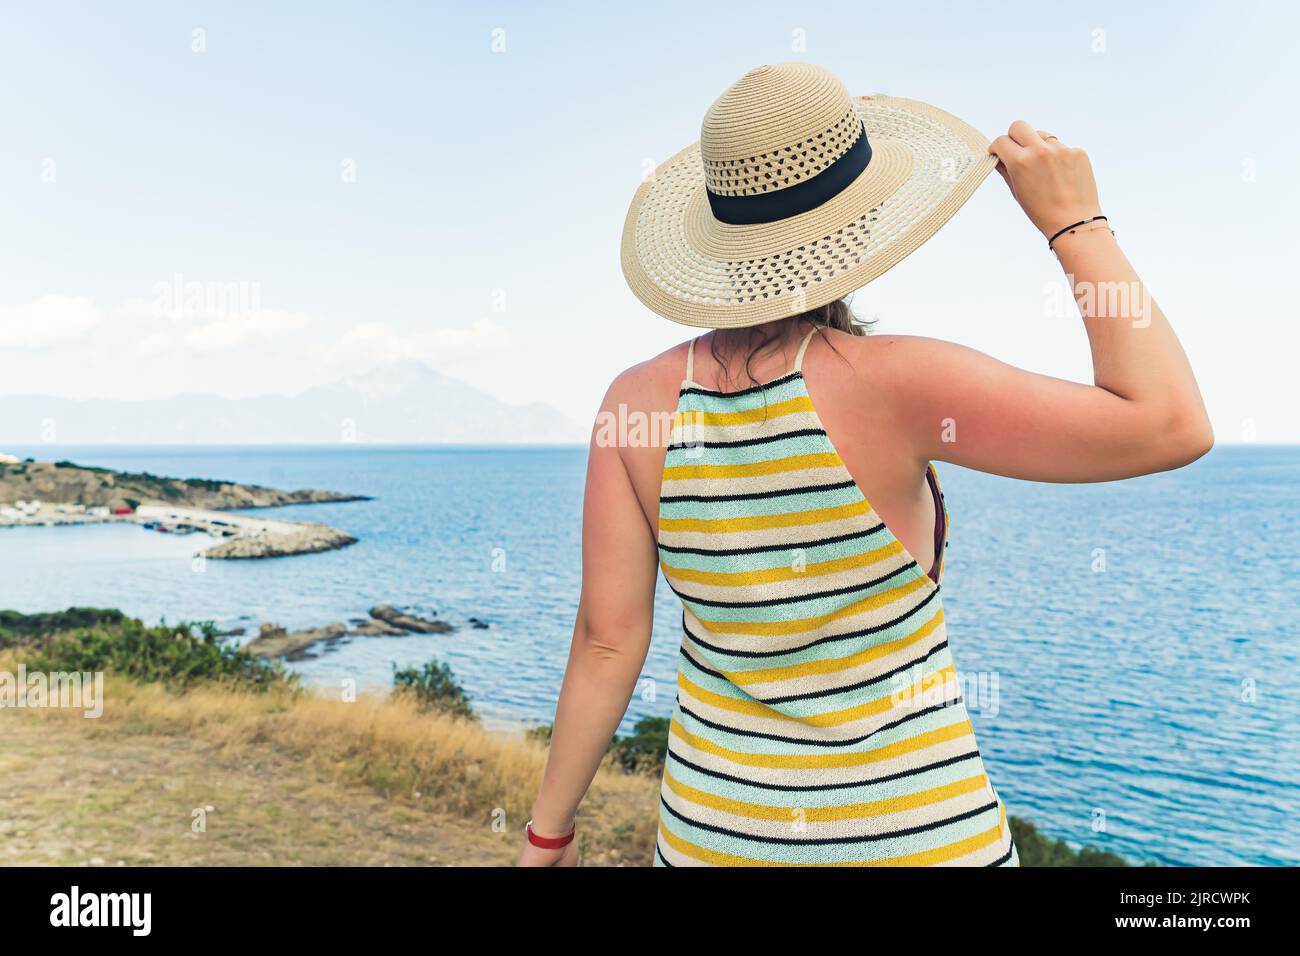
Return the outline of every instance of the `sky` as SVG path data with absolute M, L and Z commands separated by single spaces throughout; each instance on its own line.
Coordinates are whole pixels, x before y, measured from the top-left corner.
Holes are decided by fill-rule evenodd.
M 509 402 L 548 401 L 578 421 L 590 421 L 612 377 L 692 334 L 650 312 L 628 291 L 619 268 L 618 243 L 627 206 L 643 173 L 696 139 L 705 109 L 733 81 L 759 64 L 805 59 L 835 71 L 853 94 L 880 92 L 934 102 L 993 138 L 1019 117 L 1089 151 L 1110 225 L 1180 335 L 1201 383 L 1219 441 L 1300 442 L 1297 310 L 1285 294 L 1300 254 L 1300 137 L 1294 120 L 1300 75 L 1293 44 L 1300 18 L 1293 4 L 910 4 L 660 3 L 653 4 L 173 3 L 6 5 L 0 31 L 0 395 L 34 393 L 87 398 L 157 398 L 188 391 L 236 395 L 291 393 L 393 360 L 415 358 Z M 1058 313 L 1060 268 L 997 176 L 990 176 L 956 217 L 919 251 L 854 296 L 855 310 L 885 332 L 946 337 L 1034 371 L 1090 382 L 1090 357 L 1078 316 Z

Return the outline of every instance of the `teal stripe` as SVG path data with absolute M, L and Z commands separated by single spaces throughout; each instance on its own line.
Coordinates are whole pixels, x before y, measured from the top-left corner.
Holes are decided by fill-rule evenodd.
M 790 548 L 740 555 L 706 555 L 660 551 L 661 560 L 669 566 L 686 569 L 726 573 L 738 573 L 791 566 L 794 557 L 801 557 L 804 564 L 810 565 L 826 561 L 856 556 L 892 543 L 895 539 L 890 531 L 882 526 L 879 530 L 863 536 L 829 544 L 817 545 L 800 549 Z M 789 529 L 792 535 L 803 535 L 806 540 L 813 540 L 818 532 L 814 529 Z M 847 529 L 839 534 L 851 533 L 859 529 Z
M 694 393 L 682 395 L 678 411 L 697 410 L 713 412 L 733 412 L 753 410 L 798 397 L 807 396 L 806 388 L 802 379 L 796 378 L 775 387 L 745 395 L 729 395 L 717 396 Z
M 667 452 L 666 463 L 669 467 L 700 463 L 733 465 L 775 461 L 798 455 L 817 454 L 834 454 L 834 449 L 824 435 L 793 435 L 768 442 L 722 449 L 693 446 L 672 448 Z M 725 461 L 717 460 L 719 452 L 725 452 Z M 704 439 L 702 435 L 690 436 L 696 440 Z M 794 429 L 792 423 L 782 430 Z M 733 479 L 714 479 L 718 481 L 728 482 Z
M 892 626 L 877 632 L 848 639 L 811 645 L 805 644 L 787 653 L 759 658 L 729 654 L 725 649 L 717 650 L 710 648 L 707 653 L 716 666 L 729 672 L 740 672 L 845 658 L 861 652 L 908 636 L 928 623 L 940 610 L 933 600 L 922 606 L 915 607 Z

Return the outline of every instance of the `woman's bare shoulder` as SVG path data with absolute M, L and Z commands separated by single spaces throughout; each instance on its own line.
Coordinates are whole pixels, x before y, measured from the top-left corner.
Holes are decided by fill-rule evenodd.
M 623 403 L 643 410 L 650 411 L 674 402 L 684 378 L 689 341 L 674 346 L 655 356 L 621 371 L 612 380 L 606 394 L 605 405 Z
M 949 364 L 961 347 L 944 340 L 916 335 L 874 333 L 865 336 L 853 335 L 835 330 L 826 330 L 827 340 L 834 350 L 834 354 L 827 350 L 822 364 L 828 372 L 844 379 L 847 385 L 855 378 L 879 385 L 886 383 L 904 385 L 910 380 L 928 375 L 937 366 Z

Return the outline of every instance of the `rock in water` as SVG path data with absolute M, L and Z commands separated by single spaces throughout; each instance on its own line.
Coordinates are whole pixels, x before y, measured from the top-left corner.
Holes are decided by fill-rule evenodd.
M 258 636 L 244 646 L 244 650 L 253 655 L 262 658 L 285 657 L 293 658 L 302 654 L 305 649 L 318 642 L 336 640 L 346 635 L 347 627 L 340 623 L 331 624 L 321 627 L 287 633 L 286 628 L 264 622 L 260 627 Z
M 320 524 L 279 522 L 270 530 L 256 534 L 232 537 L 204 551 L 205 557 L 216 559 L 243 559 L 277 557 L 334 550 L 356 543 L 356 539 L 336 529 Z
M 373 619 L 356 625 L 348 634 L 363 636 L 404 636 L 411 633 L 407 630 L 377 619 Z
M 453 626 L 443 621 L 421 618 L 411 614 L 400 611 L 388 604 L 381 604 L 369 610 L 371 617 L 406 631 L 412 631 L 420 633 L 447 633 L 454 630 Z

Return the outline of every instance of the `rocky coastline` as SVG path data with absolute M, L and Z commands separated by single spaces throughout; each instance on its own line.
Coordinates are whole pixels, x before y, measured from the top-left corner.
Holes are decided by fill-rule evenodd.
M 176 533 L 203 532 L 220 540 L 195 552 L 206 557 L 220 560 L 270 558 L 335 550 L 355 543 L 357 539 L 345 532 L 323 524 L 225 514 L 229 510 L 279 507 L 288 505 L 371 500 L 366 496 L 309 489 L 285 490 L 211 479 L 180 479 L 80 465 L 65 461 L 45 462 L 0 455 L 0 527 L 134 523 L 151 530 Z

